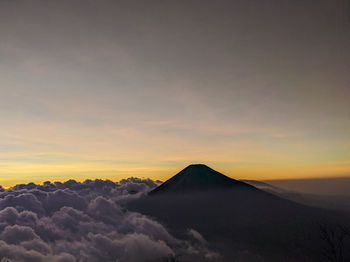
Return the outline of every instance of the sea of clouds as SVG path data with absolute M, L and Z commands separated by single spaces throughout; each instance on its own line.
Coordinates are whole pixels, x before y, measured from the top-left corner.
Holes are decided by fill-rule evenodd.
M 58 182 L 45 182 L 42 186 L 32 183 L 18 185 L 6 190 L 0 187 L 0 261 L 16 261 L 37 262 L 46 261 L 55 262 L 92 261 L 136 262 L 145 261 L 171 261 L 171 257 L 181 255 L 181 260 L 203 261 L 218 260 L 218 254 L 209 250 L 205 239 L 196 230 L 188 229 L 187 239 L 178 239 L 171 235 L 163 225 L 156 220 L 136 212 L 132 212 L 125 209 L 125 203 L 136 198 L 140 197 L 159 185 L 161 181 L 153 181 L 149 179 L 128 178 L 117 183 L 107 180 L 87 180 L 81 183 L 71 180 L 64 183 Z

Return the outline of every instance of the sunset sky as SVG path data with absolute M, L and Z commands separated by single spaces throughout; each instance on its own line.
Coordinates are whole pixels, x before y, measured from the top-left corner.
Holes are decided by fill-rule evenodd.
M 0 184 L 6 186 L 20 183 L 75 179 L 80 181 L 89 178 L 108 178 L 115 181 L 132 176 L 165 180 L 190 163 L 204 163 L 234 178 L 257 179 L 272 179 L 350 176 L 350 2 L 343 0 L 280 0 L 198 1 L 186 0 L 166 1 L 49 0 L 42 1 L 0 0 Z

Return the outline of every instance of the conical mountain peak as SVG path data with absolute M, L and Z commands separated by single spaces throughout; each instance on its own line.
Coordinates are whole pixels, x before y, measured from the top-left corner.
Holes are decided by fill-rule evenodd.
M 155 189 L 149 193 L 152 195 L 166 193 L 181 193 L 195 191 L 195 192 L 202 191 L 218 190 L 229 189 L 234 187 L 247 188 L 255 188 L 247 184 L 236 180 L 235 180 L 224 175 L 203 164 L 191 164 L 177 174 Z

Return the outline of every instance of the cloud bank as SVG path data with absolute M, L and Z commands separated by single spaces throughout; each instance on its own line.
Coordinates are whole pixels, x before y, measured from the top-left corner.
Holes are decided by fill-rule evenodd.
M 58 182 L 46 182 L 42 185 L 37 185 L 33 183 L 18 185 L 7 190 L 1 188 L 0 193 L 0 260 L 37 262 L 44 261 L 64 262 L 83 261 L 126 261 L 130 262 L 149 261 L 167 261 L 166 259 L 179 253 L 190 258 L 196 257 L 200 260 L 209 260 L 218 258 L 217 254 L 208 250 L 205 241 L 200 234 L 190 229 L 189 240 L 180 240 L 171 235 L 163 225 L 153 219 L 139 213 L 126 210 L 123 204 L 132 199 L 138 198 L 158 185 L 161 182 L 148 179 L 128 178 L 117 183 L 107 180 L 87 180 L 82 183 L 71 180 L 64 183 Z

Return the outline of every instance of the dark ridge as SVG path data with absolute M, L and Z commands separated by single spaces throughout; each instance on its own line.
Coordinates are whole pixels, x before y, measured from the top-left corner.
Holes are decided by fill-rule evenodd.
M 287 261 L 322 261 L 322 254 L 318 248 L 323 245 L 320 239 L 319 226 L 323 224 L 348 225 L 348 216 L 341 213 L 311 207 L 296 203 L 242 182 L 230 178 L 202 164 L 196 164 L 187 167 L 170 179 L 149 193 L 150 196 L 143 196 L 127 203 L 127 208 L 155 218 L 166 226 L 172 233 L 180 238 L 188 234 L 188 228 L 196 230 L 205 238 L 214 250 L 220 253 L 222 260 L 213 260 L 223 262 L 232 261 L 243 249 L 258 255 L 259 259 L 248 259 L 239 261 L 260 262 L 264 261 L 275 262 L 286 261 L 286 253 L 291 258 Z
M 188 166 L 177 174 L 149 193 L 149 195 L 155 195 L 167 193 L 179 193 L 199 191 L 219 190 L 237 188 L 257 190 L 256 188 L 248 184 L 228 177 L 218 172 L 203 164 L 193 164 Z

